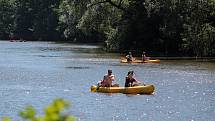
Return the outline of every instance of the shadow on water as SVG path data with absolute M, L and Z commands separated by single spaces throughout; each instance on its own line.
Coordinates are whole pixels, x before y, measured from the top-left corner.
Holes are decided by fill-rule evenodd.
M 65 67 L 65 68 L 72 69 L 90 69 L 90 67 L 84 67 L 72 66 L 74 67 L 70 66 L 69 67 Z
M 62 57 L 60 56 L 56 56 L 52 55 L 54 56 L 49 55 L 45 56 L 47 55 L 36 55 L 39 57 Z
M 78 53 L 105 53 L 102 49 L 101 47 L 95 46 L 91 46 L 85 45 L 87 46 L 74 45 L 70 46 L 72 45 L 64 45 L 66 46 L 56 47 L 39 47 L 38 49 L 42 51 L 52 51 L 50 52 L 55 51 L 72 51 Z

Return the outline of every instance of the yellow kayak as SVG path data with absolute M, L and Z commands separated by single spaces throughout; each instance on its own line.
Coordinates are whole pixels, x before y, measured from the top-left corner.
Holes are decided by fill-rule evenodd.
M 99 89 L 96 85 L 92 85 L 94 86 L 91 86 L 91 92 L 95 92 L 110 93 L 118 93 L 133 94 L 151 94 L 153 93 L 155 89 L 154 85 L 137 86 L 131 87 L 99 87 Z
M 159 59 L 151 60 L 147 60 L 143 61 L 141 60 L 137 60 L 127 61 L 127 59 L 121 59 L 121 63 L 160 63 L 160 60 Z

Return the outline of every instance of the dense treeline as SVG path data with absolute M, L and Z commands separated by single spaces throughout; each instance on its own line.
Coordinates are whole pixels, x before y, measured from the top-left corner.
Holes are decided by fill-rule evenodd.
M 105 48 L 109 51 L 117 51 L 126 52 L 126 50 L 133 50 L 136 52 L 140 52 L 144 50 L 148 52 L 160 55 L 195 56 L 215 56 L 215 0 L 0 0 L 0 39 L 15 39 L 38 40 L 49 40 L 53 41 L 60 40 L 75 42 L 95 42 L 104 43 Z

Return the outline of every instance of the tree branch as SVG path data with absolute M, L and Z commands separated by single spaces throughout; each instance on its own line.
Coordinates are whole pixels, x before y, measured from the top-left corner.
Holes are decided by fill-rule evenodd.
M 117 6 L 121 6 L 122 2 L 122 0 L 120 0 L 119 5 Z
M 106 0 L 104 1 L 102 1 L 95 3 L 90 4 L 88 7 L 92 7 L 98 4 L 105 3 L 108 1 Z
M 121 1 L 123 0 L 120 0 L 120 4 L 118 5 L 113 2 L 110 0 L 106 0 L 108 3 L 117 8 L 125 12 L 126 12 L 126 9 L 121 6 Z
M 108 3 L 113 6 L 117 8 L 118 9 L 123 10 L 121 11 L 127 12 L 126 9 L 121 6 L 122 0 L 120 0 L 119 4 L 118 5 L 110 0 L 104 0 L 106 1 L 102 1 L 95 3 L 90 4 L 88 7 L 91 7 L 98 4 L 104 3 Z

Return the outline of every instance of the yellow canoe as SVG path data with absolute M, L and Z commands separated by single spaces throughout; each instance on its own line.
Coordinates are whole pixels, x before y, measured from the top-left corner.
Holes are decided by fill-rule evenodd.
M 118 93 L 133 94 L 151 94 L 153 93 L 155 89 L 154 85 L 137 86 L 131 87 L 99 87 L 99 89 L 96 85 L 92 85 L 94 86 L 91 86 L 91 92 L 95 92 L 110 93 Z
M 127 59 L 121 59 L 121 63 L 160 63 L 160 60 L 159 59 L 151 60 L 144 60 L 146 61 L 139 60 L 127 61 Z

